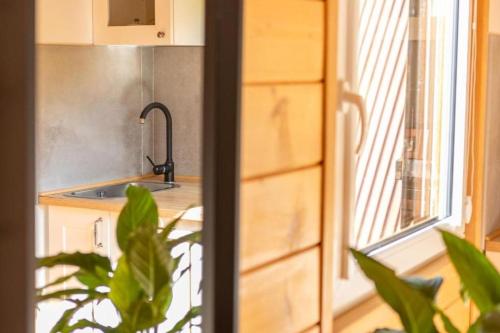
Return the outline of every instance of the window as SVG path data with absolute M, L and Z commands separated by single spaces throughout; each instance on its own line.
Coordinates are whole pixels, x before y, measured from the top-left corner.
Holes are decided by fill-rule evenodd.
M 368 286 L 364 286 L 354 264 L 348 261 L 345 247 L 349 245 L 375 255 L 400 271 L 408 270 L 440 253 L 442 246 L 434 227 L 445 224 L 459 229 L 462 225 L 466 99 L 469 7 L 465 0 L 341 0 L 339 4 L 339 79 L 364 99 L 364 107 L 359 110 L 344 102 L 339 109 L 337 146 L 361 140 L 363 144 L 360 150 L 346 148 L 338 149 L 337 158 L 349 160 L 336 180 L 341 183 L 342 195 L 337 195 L 337 209 L 342 212 L 337 218 L 337 235 L 344 235 L 335 243 L 344 248 L 337 248 L 337 274 L 343 278 L 336 278 L 335 310 L 340 311 L 367 292 Z M 365 126 L 359 126 L 360 121 L 350 115 L 362 110 Z

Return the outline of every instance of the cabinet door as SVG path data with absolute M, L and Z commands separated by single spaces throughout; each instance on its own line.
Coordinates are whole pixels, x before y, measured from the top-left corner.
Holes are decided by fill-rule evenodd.
M 94 0 L 94 44 L 99 45 L 167 45 L 172 44 L 173 39 L 172 24 L 172 0 Z
M 88 0 L 36 0 L 36 42 L 39 44 L 60 44 L 83 45 L 88 45 L 93 43 L 93 36 L 92 1 Z
M 104 211 L 50 206 L 48 210 L 48 255 L 54 255 L 61 252 L 72 253 L 77 251 L 84 252 L 96 252 L 105 255 L 109 255 L 109 249 L 110 245 L 108 240 L 109 230 L 109 213 Z M 75 268 L 63 266 L 49 270 L 49 280 L 53 280 L 58 277 L 71 273 Z
M 174 0 L 173 11 L 173 31 L 174 35 L 173 44 L 175 45 L 200 46 L 204 45 L 205 39 L 204 29 L 205 25 L 205 0 Z

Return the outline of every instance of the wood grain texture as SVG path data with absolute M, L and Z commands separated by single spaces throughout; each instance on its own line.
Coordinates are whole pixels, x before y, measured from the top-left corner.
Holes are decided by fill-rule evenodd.
M 321 205 L 321 167 L 312 168 L 263 179 L 244 182 L 242 186 L 241 198 L 240 253 L 241 258 L 240 270 L 244 271 L 319 243 L 320 239 Z
M 324 35 L 324 13 L 325 3 L 321 1 L 299 0 L 245 0 L 244 18 L 243 79 L 245 83 L 265 82 L 304 81 L 319 81 L 323 79 Z
M 303 332 L 304 333 L 320 333 L 320 329 L 319 326 L 316 326 Z
M 292 169 L 319 163 L 322 159 L 323 93 L 321 84 L 301 84 L 297 85 L 280 85 L 246 86 L 243 90 L 242 137 L 242 174 L 245 178 Z
M 323 166 L 323 190 L 322 205 L 321 262 L 321 320 L 320 324 L 321 332 L 333 332 L 332 322 L 334 295 L 334 275 L 333 271 L 335 238 L 334 226 L 335 214 L 334 201 L 335 203 L 335 173 L 336 169 L 335 165 L 336 143 L 336 121 L 338 102 L 338 77 L 337 73 L 338 51 L 337 39 L 338 31 L 338 1 L 326 1 L 326 27 L 325 64 L 324 103 Z
M 277 333 L 296 333 L 306 330 L 319 322 L 319 309 L 320 255 L 319 248 L 315 248 L 301 254 L 262 269 L 242 276 L 240 282 L 240 333 Z
M 2 270 L 0 277 L 0 319 L 2 326 L 0 331 L 12 333 L 34 333 L 35 313 L 34 291 L 35 281 L 35 265 L 34 261 L 35 245 L 34 229 L 35 169 L 35 96 L 34 89 L 35 81 L 34 18 L 34 0 L 17 0 L 0 3 L 0 20 L 4 28 L 0 33 L 0 43 L 4 45 L 0 65 L 0 105 L 3 112 L 0 112 L 0 149 L 5 162 L 0 164 L 2 187 L 0 191 L 0 263 Z
M 335 316 L 333 323 L 334 332 L 350 333 L 373 332 L 375 328 L 388 327 L 396 329 L 402 327 L 397 314 L 377 296 L 372 296 L 355 306 L 341 314 Z M 430 263 L 410 273 L 411 276 L 418 276 L 426 278 L 431 278 L 436 276 L 440 276 L 444 278 L 444 282 L 438 294 L 437 305 L 444 310 L 454 306 L 455 302 L 461 302 L 459 293 L 460 287 L 460 282 L 451 263 L 447 257 L 443 255 Z M 464 318 L 451 318 L 454 322 L 456 321 L 463 325 Z M 455 307 L 451 313 L 459 313 L 458 309 Z M 468 305 L 465 305 L 465 310 L 468 314 Z M 468 316 L 464 319 L 468 322 Z
M 470 137 L 474 138 L 472 145 L 472 151 L 468 153 L 467 188 L 467 194 L 472 196 L 472 214 L 471 223 L 465 225 L 466 235 L 466 239 L 470 241 L 479 248 L 483 248 L 484 242 L 484 237 L 483 233 L 484 227 L 482 217 L 483 213 L 484 197 L 485 137 L 485 126 L 487 99 L 488 55 L 489 13 L 489 0 L 477 1 L 473 1 L 477 6 L 477 12 L 475 16 L 477 21 L 476 39 L 477 43 L 476 49 L 475 62 L 472 67 L 475 77 L 475 82 L 471 112 L 473 120 Z

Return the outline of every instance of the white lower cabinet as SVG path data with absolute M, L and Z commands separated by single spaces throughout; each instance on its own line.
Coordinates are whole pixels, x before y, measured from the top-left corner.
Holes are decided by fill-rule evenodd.
M 44 208 L 45 242 L 46 251 L 43 255 L 52 255 L 62 252 L 95 252 L 109 257 L 114 266 L 121 255 L 116 239 L 116 228 L 119 214 L 114 212 L 55 206 L 49 206 Z M 173 302 L 167 314 L 168 321 L 160 326 L 159 333 L 168 331 L 188 311 L 191 306 L 201 305 L 200 285 L 202 276 L 201 246 L 184 244 L 174 248 L 174 256 L 184 255 L 175 279 Z M 49 302 L 39 307 L 36 326 L 38 333 L 46 333 L 70 305 L 65 302 Z M 111 303 L 103 302 L 98 305 L 92 305 L 81 315 L 88 319 L 94 318 L 104 325 L 116 326 L 120 319 Z M 71 272 L 71 266 L 49 270 L 45 275 L 47 281 L 52 281 Z M 175 238 L 180 237 L 192 231 L 176 230 L 171 234 Z M 186 327 L 182 333 L 195 333 L 201 331 L 196 327 L 191 328 Z M 77 282 L 68 282 L 63 288 L 72 288 L 77 286 Z M 180 277 L 180 272 L 188 268 L 187 272 Z M 166 225 L 165 221 L 160 221 L 161 226 Z M 93 332 L 91 330 L 81 332 Z

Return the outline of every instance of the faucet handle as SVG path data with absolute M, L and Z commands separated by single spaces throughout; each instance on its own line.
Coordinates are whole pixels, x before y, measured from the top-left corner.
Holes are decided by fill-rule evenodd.
M 153 167 L 153 172 L 155 175 L 159 175 L 165 173 L 166 167 L 167 166 L 163 164 L 157 165 L 154 162 L 149 156 L 146 156 L 146 157 Z
M 150 157 L 150 156 L 147 155 L 146 157 L 149 162 L 150 162 L 153 167 L 157 167 L 156 166 L 154 162 Z

